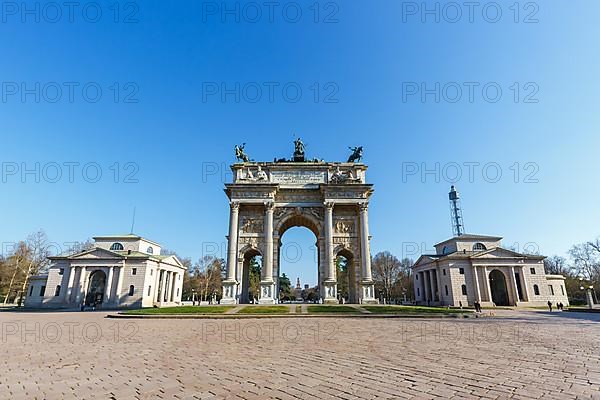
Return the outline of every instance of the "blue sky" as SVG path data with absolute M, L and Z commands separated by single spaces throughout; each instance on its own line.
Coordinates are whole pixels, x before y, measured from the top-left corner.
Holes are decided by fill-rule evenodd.
M 347 146 L 364 145 L 369 179 L 375 186 L 370 213 L 373 252 L 385 250 L 415 258 L 415 242 L 425 250 L 452 234 L 446 193 L 455 182 L 462 196 L 467 232 L 504 235 L 506 245 L 534 243 L 542 254 L 564 254 L 572 244 L 598 237 L 598 94 L 600 62 L 597 20 L 600 4 L 595 1 L 521 2 L 498 2 L 482 2 L 473 10 L 447 2 L 426 2 L 427 14 L 421 2 L 378 1 L 310 2 L 280 2 L 271 15 L 263 2 L 116 2 L 99 2 L 55 10 L 45 2 L 3 4 L 0 26 L 0 45 L 2 168 L 0 206 L 0 241 L 11 243 L 42 227 L 56 244 L 80 240 L 96 235 L 129 232 L 133 208 L 137 207 L 136 232 L 196 260 L 214 243 L 224 246 L 228 217 L 227 199 L 222 190 L 229 164 L 234 161 L 233 145 L 245 142 L 251 158 L 266 161 L 290 155 L 294 134 L 304 138 L 309 156 L 334 161 L 346 160 Z M 297 243 L 304 252 L 283 267 L 288 276 L 313 284 L 316 279 L 312 234 L 303 228 L 287 232 L 283 242 Z M 34 169 L 39 162 L 39 183 L 35 173 L 22 175 L 23 169 Z M 73 163 L 73 180 L 65 163 Z M 468 178 L 470 164 L 474 170 L 473 180 Z M 454 182 L 459 165 L 462 177 Z

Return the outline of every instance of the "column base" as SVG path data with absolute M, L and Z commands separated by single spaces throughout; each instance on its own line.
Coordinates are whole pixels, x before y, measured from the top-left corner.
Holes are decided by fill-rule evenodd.
M 277 304 L 274 296 L 274 292 L 275 286 L 273 281 L 261 281 L 260 285 L 261 287 L 259 302 L 259 304 Z
M 223 281 L 223 296 L 219 304 L 229 305 L 233 304 L 237 304 L 237 281 Z
M 365 281 L 361 283 L 361 304 L 379 304 L 378 300 L 374 297 L 374 283 L 371 281 Z
M 328 282 L 326 281 L 323 283 L 325 291 L 325 295 L 323 300 L 324 304 L 339 304 L 339 300 L 337 298 L 337 283 L 336 281 L 332 281 Z

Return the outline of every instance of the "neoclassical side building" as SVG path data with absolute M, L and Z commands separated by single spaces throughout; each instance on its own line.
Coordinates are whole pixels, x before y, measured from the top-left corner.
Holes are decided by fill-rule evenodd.
M 291 227 L 300 226 L 308 228 L 315 236 L 318 253 L 318 284 L 322 300 L 327 303 L 338 303 L 335 259 L 341 255 L 348 260 L 350 302 L 375 303 L 369 244 L 368 211 L 369 199 L 373 191 L 371 184 L 366 183 L 366 166 L 351 159 L 345 163 L 330 163 L 317 160 L 305 161 L 302 142 L 298 138 L 293 159 L 270 162 L 251 162 L 243 152 L 243 146 L 235 148 L 240 162 L 232 165 L 233 182 L 226 185 L 225 191 L 229 199 L 230 209 L 226 278 L 223 283 L 223 293 L 222 304 L 248 303 L 248 274 L 250 260 L 256 256 L 262 256 L 260 304 L 272 304 L 277 302 L 279 289 L 281 236 Z M 355 155 L 360 153 L 362 148 L 355 148 Z
M 484 306 L 545 306 L 549 300 L 554 304 L 561 302 L 565 305 L 569 304 L 563 275 L 546 275 L 543 264 L 544 256 L 521 254 L 501 247 L 501 237 L 466 234 L 435 244 L 436 254 L 421 255 L 413 267 L 413 278 L 416 303 L 423 305 L 458 306 L 473 305 L 476 300 Z
M 171 255 L 161 255 L 161 245 L 133 234 L 125 235 L 95 237 L 94 246 L 90 249 L 70 255 L 50 257 L 51 265 L 47 275 L 33 277 L 30 281 L 24 306 L 32 307 L 76 308 L 84 304 L 88 306 L 96 305 L 105 308 L 157 307 L 178 305 L 181 301 L 184 267 L 176 257 Z

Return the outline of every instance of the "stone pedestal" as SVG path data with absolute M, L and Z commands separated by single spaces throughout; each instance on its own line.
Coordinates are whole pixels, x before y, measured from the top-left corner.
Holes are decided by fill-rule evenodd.
M 592 293 L 592 289 L 587 289 L 586 292 L 586 297 L 587 301 L 588 309 L 593 309 L 594 307 L 594 302 Z
M 325 281 L 324 284 L 324 289 L 325 294 L 324 301 L 325 304 L 338 304 L 339 302 L 337 298 L 337 282 L 335 281 Z
M 274 294 L 275 285 L 273 281 L 263 281 L 260 283 L 261 289 L 259 301 L 259 304 L 276 304 L 276 300 Z
M 237 282 L 234 280 L 224 280 L 223 283 L 223 296 L 221 300 L 220 304 L 229 305 L 237 303 L 237 298 L 236 294 L 237 288 Z
M 378 302 L 376 298 L 375 300 L 374 294 L 375 292 L 374 287 L 374 283 L 371 281 L 365 281 L 361 282 L 361 304 L 378 304 Z

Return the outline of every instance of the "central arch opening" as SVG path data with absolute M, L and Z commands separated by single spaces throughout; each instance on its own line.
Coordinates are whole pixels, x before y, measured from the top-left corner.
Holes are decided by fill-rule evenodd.
M 287 302 L 316 302 L 321 297 L 320 288 L 318 232 L 318 228 L 314 222 L 304 216 L 298 215 L 290 218 L 279 227 L 279 248 L 277 260 L 278 270 L 277 294 L 280 303 Z

